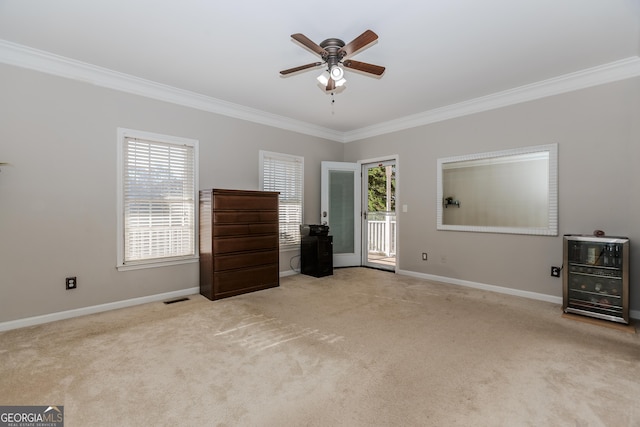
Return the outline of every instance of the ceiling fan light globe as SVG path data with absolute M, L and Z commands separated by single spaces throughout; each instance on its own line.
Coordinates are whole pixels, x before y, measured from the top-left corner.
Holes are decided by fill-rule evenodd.
M 344 75 L 344 71 L 341 67 L 337 66 L 333 66 L 330 71 L 331 76 L 336 82 L 342 79 Z
M 317 77 L 318 82 L 322 85 L 325 86 L 328 84 L 328 83 L 330 76 L 328 72 L 326 71 Z
M 335 83 L 336 87 L 340 87 L 344 85 L 346 83 L 346 79 L 342 78 L 339 80 L 335 81 Z

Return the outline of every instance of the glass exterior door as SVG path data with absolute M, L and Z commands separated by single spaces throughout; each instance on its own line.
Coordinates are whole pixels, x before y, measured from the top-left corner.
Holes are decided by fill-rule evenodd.
M 363 236 L 362 242 L 365 253 L 363 264 L 370 267 L 394 271 L 396 267 L 396 209 L 395 205 L 396 197 L 396 166 L 394 160 L 363 164 L 362 169 L 363 201 L 365 205 L 362 224 Z
M 333 237 L 333 267 L 361 266 L 360 230 L 360 216 L 361 212 L 360 205 L 360 167 L 357 163 L 334 162 L 322 162 L 321 173 L 321 223 L 329 225 L 330 233 Z

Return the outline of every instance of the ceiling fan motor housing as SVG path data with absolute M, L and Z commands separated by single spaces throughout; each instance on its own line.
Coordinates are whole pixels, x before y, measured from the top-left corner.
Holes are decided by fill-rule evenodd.
M 344 55 L 345 54 L 340 55 L 339 52 L 345 45 L 345 43 L 343 40 L 336 38 L 329 38 L 320 43 L 320 45 L 327 53 L 322 59 L 327 62 L 329 69 L 338 64 Z

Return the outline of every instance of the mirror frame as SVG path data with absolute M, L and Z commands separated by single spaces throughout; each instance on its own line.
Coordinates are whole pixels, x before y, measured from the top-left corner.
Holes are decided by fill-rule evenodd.
M 437 159 L 437 230 L 463 231 L 497 233 L 558 236 L 558 150 L 557 143 L 550 144 L 490 152 L 443 158 Z M 548 171 L 549 175 L 548 208 L 548 227 L 510 227 L 463 225 L 451 225 L 443 224 L 443 165 L 448 163 L 483 160 L 508 156 L 520 155 L 541 152 L 549 152 L 549 166 Z

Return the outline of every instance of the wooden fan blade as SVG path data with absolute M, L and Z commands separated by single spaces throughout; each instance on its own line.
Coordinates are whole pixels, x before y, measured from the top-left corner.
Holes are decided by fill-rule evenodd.
M 321 56 L 327 55 L 327 51 L 323 48 L 308 38 L 304 35 L 300 33 L 295 34 L 291 35 L 292 38 L 308 48 L 316 53 Z
M 351 55 L 373 42 L 378 39 L 378 35 L 370 30 L 366 30 L 366 31 L 342 48 L 337 53 L 342 56 L 347 56 Z
M 329 78 L 326 88 L 326 91 L 332 91 L 334 90 L 336 86 L 335 85 L 335 81 L 331 78 Z
M 316 62 L 312 63 L 296 67 L 280 71 L 281 76 L 282 75 L 286 75 L 300 71 L 318 66 L 322 65 L 322 62 Z
M 379 76 L 383 74 L 385 70 L 385 67 L 380 66 L 363 62 L 352 60 L 345 60 L 343 63 L 344 67 L 353 69 L 367 73 L 373 74 Z

